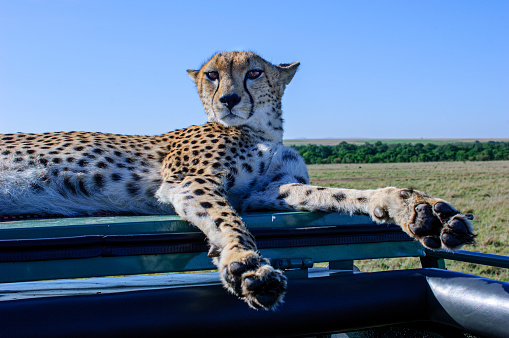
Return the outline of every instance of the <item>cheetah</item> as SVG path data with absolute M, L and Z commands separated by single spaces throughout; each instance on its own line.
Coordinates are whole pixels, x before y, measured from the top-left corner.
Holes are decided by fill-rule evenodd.
M 281 271 L 273 268 L 257 249 L 255 241 L 239 215 L 241 211 L 263 209 L 338 212 L 367 214 L 377 223 L 388 222 L 397 224 L 409 235 L 431 249 L 455 250 L 474 241 L 473 227 L 469 219 L 444 200 L 431 197 L 420 191 L 390 187 L 368 190 L 358 190 L 310 186 L 306 164 L 296 151 L 283 145 L 283 123 L 281 101 L 285 89 L 296 73 L 299 63 L 273 65 L 256 54 L 249 52 L 227 52 L 216 54 L 198 70 L 187 70 L 195 84 L 209 122 L 155 136 L 133 136 L 86 132 L 61 132 L 38 134 L 21 133 L 0 135 L 0 215 L 38 214 L 73 216 L 107 214 L 177 214 L 197 227 L 206 235 L 210 246 L 209 255 L 218 269 L 221 281 L 225 288 L 255 309 L 274 310 L 283 300 L 288 281 Z

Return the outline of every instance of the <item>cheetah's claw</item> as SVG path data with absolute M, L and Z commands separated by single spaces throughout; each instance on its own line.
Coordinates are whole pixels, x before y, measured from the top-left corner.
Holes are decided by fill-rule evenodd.
M 224 285 L 229 291 L 245 301 L 251 308 L 256 309 L 275 310 L 278 305 L 282 303 L 282 300 L 286 291 L 287 280 L 280 270 L 275 269 L 269 265 L 267 260 L 251 256 L 246 262 L 234 262 L 223 268 L 221 276 Z

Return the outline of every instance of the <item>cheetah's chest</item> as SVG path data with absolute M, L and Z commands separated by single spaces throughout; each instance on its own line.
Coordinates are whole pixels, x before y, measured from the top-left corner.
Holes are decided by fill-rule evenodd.
M 264 143 L 258 143 L 250 147 L 249 151 L 234 154 L 233 159 L 230 163 L 226 164 L 225 187 L 228 193 L 228 198 L 230 202 L 235 208 L 242 204 L 242 200 L 245 195 L 251 192 L 262 188 L 266 180 L 267 172 L 272 160 L 273 148 L 270 144 Z

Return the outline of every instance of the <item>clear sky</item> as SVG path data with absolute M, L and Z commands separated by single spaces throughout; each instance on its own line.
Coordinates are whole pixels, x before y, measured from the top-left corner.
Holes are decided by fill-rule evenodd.
M 193 82 L 187 77 L 186 68 L 197 68 L 217 51 L 246 50 L 254 51 L 273 63 L 302 62 L 299 71 L 284 95 L 285 138 L 356 138 L 509 138 L 509 1 L 503 0 L 418 0 L 282 1 L 233 1 L 21 0 L 0 0 L 0 133 L 62 131 L 80 130 L 135 134 L 158 134 L 206 121 Z

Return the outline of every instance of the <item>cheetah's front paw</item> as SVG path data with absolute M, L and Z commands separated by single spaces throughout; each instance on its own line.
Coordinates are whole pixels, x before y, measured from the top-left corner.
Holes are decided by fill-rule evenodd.
M 425 246 L 431 249 L 437 250 L 442 248 L 448 250 L 459 250 L 463 245 L 474 243 L 475 236 L 471 222 L 468 217 L 458 211 L 448 203 L 440 199 L 432 198 L 421 192 L 408 189 L 395 189 L 389 192 L 391 196 L 374 209 L 374 216 L 381 220 L 390 220 L 401 226 L 404 231 L 412 237 L 418 240 Z
M 249 256 L 241 261 L 235 261 L 227 265 L 222 268 L 221 279 L 225 288 L 233 294 L 244 300 L 251 308 L 256 309 L 275 310 L 277 306 L 283 302 L 283 298 L 286 291 L 287 280 L 280 270 L 275 269 L 269 265 L 268 260 L 261 258 L 257 253 Z

